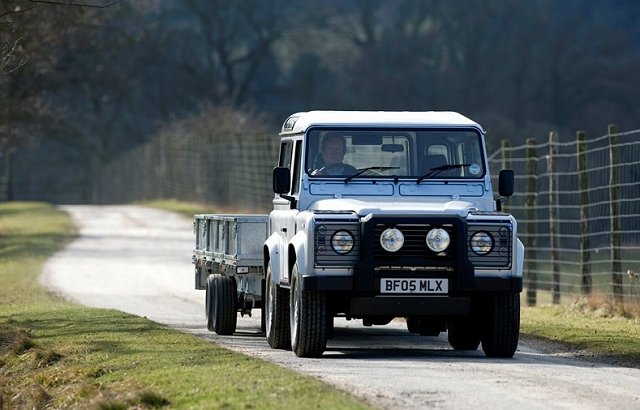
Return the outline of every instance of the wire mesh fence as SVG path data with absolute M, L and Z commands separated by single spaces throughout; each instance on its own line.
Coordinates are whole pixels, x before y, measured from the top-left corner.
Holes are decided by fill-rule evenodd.
M 232 139 L 213 141 L 205 137 L 191 136 L 184 138 L 160 138 L 131 150 L 108 164 L 101 170 L 95 192 L 96 203 L 122 203 L 141 200 L 162 199 L 176 199 L 214 204 L 228 208 L 256 210 L 267 210 L 273 196 L 271 177 L 273 167 L 276 162 L 278 138 L 266 135 L 243 135 Z
M 506 143 L 489 157 L 494 171 L 500 168 L 513 168 L 516 175 L 516 193 L 507 203 L 506 208 L 517 218 L 519 235 L 525 246 L 525 283 L 528 304 L 534 305 L 537 300 L 538 290 L 550 291 L 553 303 L 559 303 L 562 295 L 580 295 L 603 294 L 619 302 L 626 300 L 640 302 L 640 198 L 640 130 L 616 134 L 614 127 L 610 127 L 609 134 L 589 139 L 582 132 L 570 141 L 561 141 L 557 133 L 551 133 L 548 140 L 539 142 L 530 138 L 525 145 L 511 147 Z

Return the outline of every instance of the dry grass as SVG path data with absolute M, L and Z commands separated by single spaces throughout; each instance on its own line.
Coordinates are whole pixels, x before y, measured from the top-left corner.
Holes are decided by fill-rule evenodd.
M 636 318 L 640 318 L 640 303 L 634 300 L 623 302 L 616 302 L 610 295 L 602 294 L 594 294 L 587 296 L 579 296 L 575 297 L 570 307 L 579 312 L 586 313 L 590 313 L 602 318 L 621 317 L 631 319 Z

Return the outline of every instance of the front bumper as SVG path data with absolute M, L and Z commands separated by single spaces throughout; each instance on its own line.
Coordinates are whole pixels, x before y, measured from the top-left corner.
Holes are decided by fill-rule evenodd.
M 458 289 L 451 293 L 454 295 L 460 294 L 465 295 L 476 292 L 521 292 L 523 285 L 522 277 L 507 277 L 503 278 L 497 277 L 475 277 L 470 287 L 463 289 Z M 340 275 L 338 276 L 302 276 L 302 289 L 308 290 L 327 291 L 354 291 L 353 275 Z M 431 296 L 429 298 L 446 298 L 449 296 Z M 415 297 L 413 296 L 402 296 L 405 297 Z
M 375 315 L 400 317 L 405 316 L 450 316 L 467 315 L 470 311 L 473 298 L 490 292 L 520 292 L 522 288 L 522 278 L 516 277 L 503 278 L 487 277 L 474 278 L 472 288 L 452 291 L 447 295 L 397 295 L 365 294 L 354 291 L 354 281 L 352 276 L 345 275 L 343 276 L 303 276 L 301 284 L 304 290 L 326 291 L 331 293 L 332 302 L 342 307 L 341 311 L 352 317 Z
M 377 315 L 390 316 L 437 315 L 465 315 L 469 313 L 471 304 L 471 298 L 465 297 L 429 296 L 388 296 L 363 297 L 350 298 L 349 316 Z

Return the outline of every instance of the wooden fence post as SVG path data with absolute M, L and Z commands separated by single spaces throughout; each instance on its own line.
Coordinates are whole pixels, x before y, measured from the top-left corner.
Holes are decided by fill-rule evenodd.
M 587 295 L 591 294 L 592 286 L 590 252 L 589 223 L 589 190 L 588 167 L 587 154 L 586 131 L 577 131 L 578 180 L 580 195 L 580 223 L 581 233 L 580 238 L 581 260 L 581 290 L 582 294 Z
M 558 225 L 559 221 L 558 212 L 558 182 L 556 158 L 558 151 L 558 132 L 552 131 L 549 135 L 549 158 L 547 163 L 549 178 L 549 211 L 550 215 L 549 219 L 550 223 L 551 259 L 553 275 L 552 282 L 552 298 L 553 304 L 560 304 L 560 280 L 559 257 L 559 244 Z
M 512 160 L 511 143 L 508 139 L 503 139 L 501 143 L 502 153 L 502 169 L 511 169 L 512 164 Z
M 620 251 L 620 234 L 621 228 L 620 224 L 619 181 L 618 155 L 617 146 L 617 129 L 615 125 L 611 124 L 608 128 L 610 147 L 610 207 L 611 229 L 612 274 L 613 292 L 615 302 L 623 303 L 623 298 L 622 273 Z
M 527 146 L 527 187 L 525 199 L 526 222 L 525 243 L 525 283 L 527 290 L 527 306 L 535 306 L 537 301 L 537 273 L 536 250 L 535 251 L 537 227 L 536 216 L 538 186 L 537 181 L 537 158 L 536 141 L 533 137 L 526 140 Z

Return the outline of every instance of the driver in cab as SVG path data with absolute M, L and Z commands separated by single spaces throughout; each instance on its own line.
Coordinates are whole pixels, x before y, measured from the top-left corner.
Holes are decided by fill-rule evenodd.
M 356 168 L 348 164 L 342 163 L 346 152 L 346 141 L 344 137 L 336 133 L 327 133 L 322 140 L 321 145 L 320 152 L 324 161 L 324 165 L 320 168 L 312 171 L 311 175 L 350 175 L 358 171 Z

